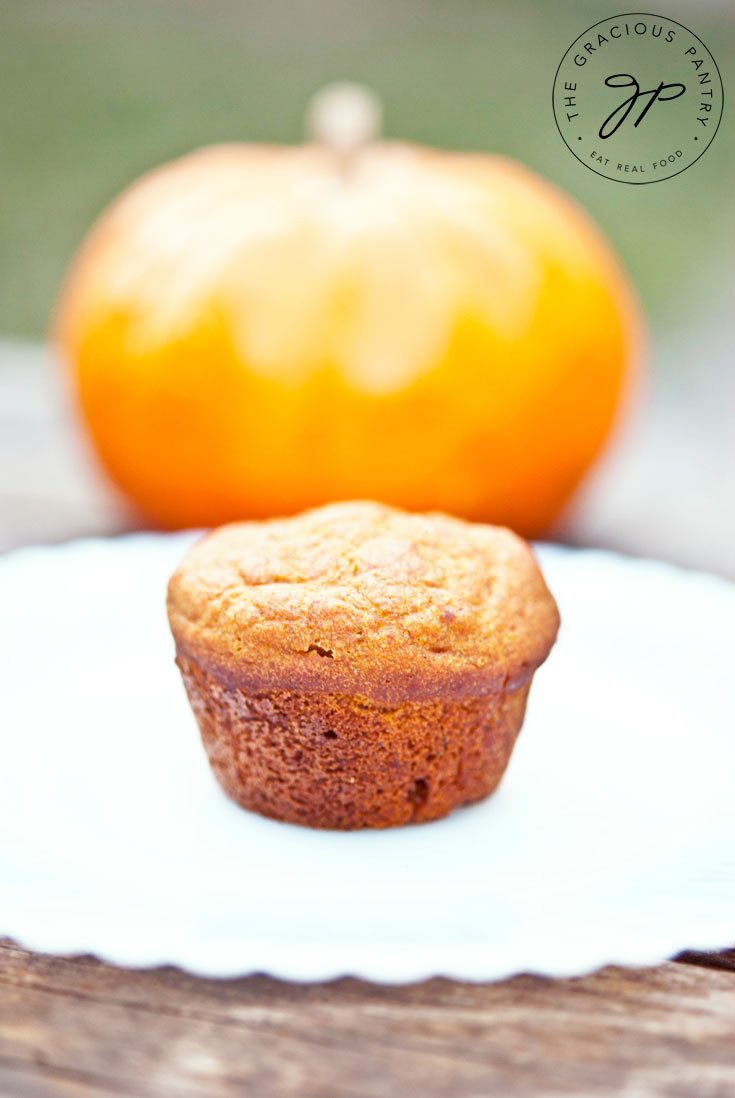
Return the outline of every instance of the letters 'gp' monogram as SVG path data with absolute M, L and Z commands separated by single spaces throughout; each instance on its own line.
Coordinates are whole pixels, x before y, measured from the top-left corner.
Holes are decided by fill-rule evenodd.
M 605 79 L 605 85 L 609 87 L 633 87 L 634 91 L 631 96 L 614 109 L 603 122 L 599 130 L 599 138 L 606 139 L 611 137 L 624 122 L 639 99 L 645 96 L 649 96 L 648 101 L 634 122 L 635 127 L 639 126 L 647 113 L 656 101 L 663 102 L 678 98 L 686 92 L 685 84 L 679 83 L 665 84 L 661 82 L 657 88 L 646 91 L 641 91 L 637 80 L 631 74 L 613 74 Z M 612 127 L 611 124 L 618 114 L 620 116 Z M 673 94 L 663 94 L 668 92 Z

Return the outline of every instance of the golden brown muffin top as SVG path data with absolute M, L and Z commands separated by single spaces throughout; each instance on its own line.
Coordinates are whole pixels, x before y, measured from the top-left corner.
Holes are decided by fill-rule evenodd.
M 442 514 L 411 514 L 370 501 L 330 504 L 292 518 L 230 524 L 214 530 L 191 549 L 168 583 L 168 614 L 179 653 L 219 672 L 233 684 L 258 694 L 271 689 L 338 691 L 388 703 L 431 697 L 455 697 L 521 685 L 547 656 L 560 625 L 557 608 L 527 543 L 507 529 L 471 523 Z

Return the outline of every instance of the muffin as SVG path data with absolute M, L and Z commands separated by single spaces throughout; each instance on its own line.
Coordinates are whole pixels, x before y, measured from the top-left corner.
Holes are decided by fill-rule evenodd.
M 381 828 L 436 819 L 492 793 L 500 781 L 522 723 L 532 676 L 552 648 L 559 624 L 559 614 L 528 544 L 507 529 L 470 523 L 441 514 L 409 514 L 374 502 L 331 504 L 292 518 L 226 525 L 209 534 L 191 549 L 168 583 L 168 612 L 180 669 L 211 766 L 223 789 L 241 806 L 273 818 L 313 827 L 337 829 Z

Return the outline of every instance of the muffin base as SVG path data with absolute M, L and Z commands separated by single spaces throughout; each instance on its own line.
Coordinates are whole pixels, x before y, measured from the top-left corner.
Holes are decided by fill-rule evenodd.
M 242 807 L 269 817 L 315 828 L 345 830 L 390 827 L 439 819 L 459 806 L 483 799 L 495 790 L 504 772 L 524 716 L 530 681 L 510 690 L 459 699 L 435 699 L 387 706 L 347 694 L 277 690 L 249 693 L 188 658 L 177 659 L 212 769 L 224 791 Z

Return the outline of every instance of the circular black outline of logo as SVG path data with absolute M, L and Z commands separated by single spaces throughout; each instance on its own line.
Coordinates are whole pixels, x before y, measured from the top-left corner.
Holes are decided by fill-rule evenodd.
M 706 153 L 713 142 L 719 129 L 724 111 L 724 86 L 719 68 L 713 55 L 702 39 L 683 24 L 669 17 L 647 12 L 627 12 L 607 17 L 597 21 L 576 37 L 564 53 L 555 73 L 552 88 L 552 111 L 557 129 L 564 144 L 578 162 L 598 176 L 611 182 L 617 182 L 633 186 L 647 185 L 672 179 L 694 165 Z M 668 176 L 642 181 L 618 179 L 598 171 L 577 155 L 574 149 L 568 144 L 557 119 L 554 100 L 558 75 L 564 62 L 575 44 L 586 34 L 611 19 L 624 19 L 635 15 L 664 20 L 682 29 L 699 43 L 711 58 L 719 80 L 722 99 L 720 114 L 714 131 L 710 140 L 699 155 L 684 167 Z

